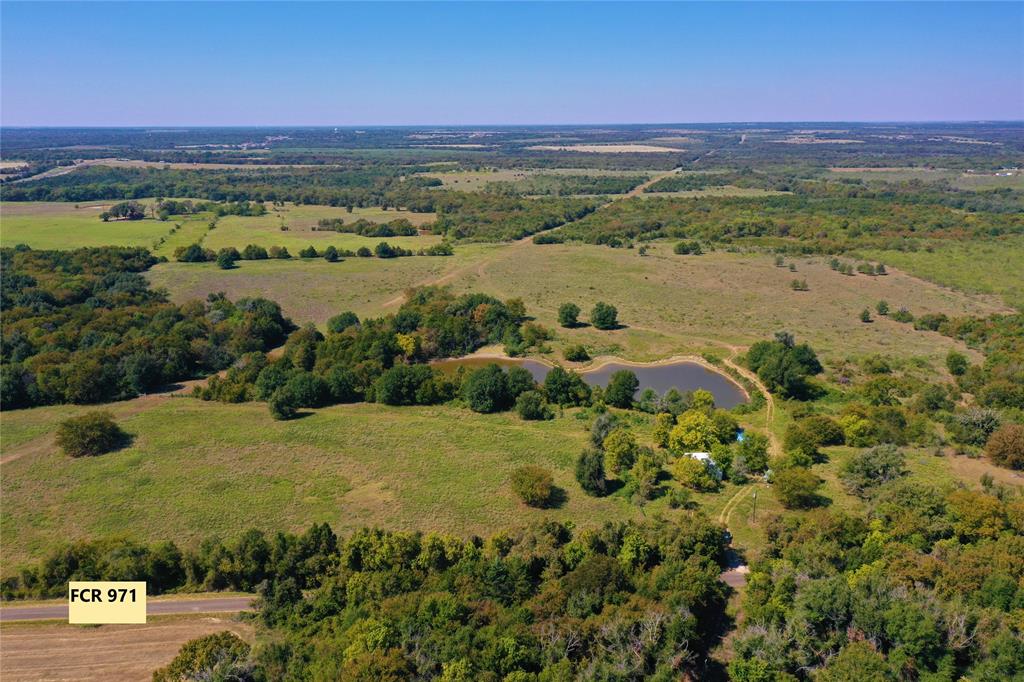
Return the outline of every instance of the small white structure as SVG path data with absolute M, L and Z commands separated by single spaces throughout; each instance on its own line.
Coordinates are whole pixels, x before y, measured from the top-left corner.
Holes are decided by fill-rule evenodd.
M 720 481 L 723 477 L 722 471 L 715 461 L 711 457 L 710 453 L 704 452 L 686 452 L 684 455 L 693 459 L 703 462 L 708 469 L 715 478 Z

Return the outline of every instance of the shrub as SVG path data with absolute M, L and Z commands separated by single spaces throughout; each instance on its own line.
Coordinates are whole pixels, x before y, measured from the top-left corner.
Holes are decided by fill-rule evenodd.
M 953 376 L 962 376 L 966 371 L 969 365 L 968 357 L 958 352 L 951 350 L 946 357 L 946 367 Z
M 56 441 L 66 454 L 75 457 L 101 455 L 123 446 L 128 438 L 127 434 L 116 424 L 111 413 L 104 411 L 92 411 L 80 417 L 70 418 L 60 423 L 57 432 Z
M 1013 469 L 1024 469 L 1024 426 L 1016 424 L 1007 424 L 994 431 L 989 437 L 985 447 L 986 453 L 993 464 Z
M 241 255 L 242 259 L 247 260 L 259 260 L 268 259 L 268 254 L 267 250 L 260 246 L 252 244 L 249 244 L 242 250 Z
M 314 246 L 310 245 L 310 246 L 304 248 L 299 251 L 299 258 L 315 258 L 319 255 Z
M 668 447 L 670 433 L 675 425 L 675 416 L 667 412 L 662 412 L 655 415 L 654 422 L 654 440 L 658 446 L 664 448 Z
M 809 469 L 804 467 L 796 466 L 773 473 L 772 487 L 775 495 L 781 504 L 787 509 L 808 509 L 820 504 L 821 500 L 817 492 L 823 481 Z
M 867 498 L 880 486 L 906 474 L 905 456 L 895 445 L 886 444 L 871 448 L 855 455 L 845 462 L 840 472 L 840 478 L 844 486 L 850 493 L 862 498 Z
M 332 245 L 329 245 L 324 251 L 322 255 L 324 259 L 328 262 L 337 262 L 339 258 L 338 250 Z
M 594 307 L 591 313 L 591 322 L 595 328 L 602 330 L 614 329 L 618 326 L 617 315 L 617 309 L 613 306 L 603 302 L 598 302 Z
M 237 259 L 237 251 L 232 248 L 227 249 L 223 249 L 218 253 L 216 263 L 220 269 L 231 269 L 235 267 L 235 262 Z
M 884 300 L 879 300 L 875 307 L 877 313 L 881 316 L 887 316 L 889 313 L 889 304 Z
M 358 317 L 354 312 L 346 311 L 329 319 L 327 323 L 328 330 L 333 333 L 339 333 L 350 327 L 357 326 L 360 322 Z
M 594 447 L 603 448 L 604 441 L 611 432 L 618 426 L 619 420 L 617 416 L 608 412 L 604 412 L 596 418 L 591 426 L 591 442 Z
M 586 448 L 577 459 L 575 475 L 583 490 L 588 494 L 594 496 L 603 496 L 606 492 L 606 485 L 604 463 L 604 454 L 596 448 Z
M 553 478 L 549 471 L 540 467 L 530 465 L 518 468 L 512 474 L 512 489 L 528 506 L 537 507 L 543 507 L 550 503 L 554 491 Z
M 270 246 L 268 253 L 269 257 L 273 259 L 290 259 L 291 255 L 286 247 L 280 246 Z
M 516 400 L 516 409 L 520 417 L 525 420 L 545 420 L 552 419 L 555 414 L 544 398 L 543 394 L 538 391 L 533 390 L 529 390 L 519 394 Z
M 558 320 L 560 325 L 567 328 L 578 327 L 578 316 L 580 312 L 579 306 L 573 303 L 563 303 L 558 310 Z
M 563 356 L 567 361 L 576 362 L 584 362 L 590 360 L 589 354 L 585 346 L 581 345 L 572 345 L 565 348 L 563 352 Z
M 861 312 L 859 316 L 861 323 L 872 323 L 872 318 L 869 309 L 865 308 Z
M 288 420 L 294 418 L 297 413 L 299 405 L 296 396 L 291 392 L 287 386 L 282 386 L 274 391 L 268 400 L 268 406 L 271 416 L 277 420 Z

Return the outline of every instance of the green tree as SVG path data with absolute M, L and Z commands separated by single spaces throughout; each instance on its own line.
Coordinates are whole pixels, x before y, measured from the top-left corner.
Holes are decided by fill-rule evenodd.
M 354 312 L 346 311 L 330 318 L 327 323 L 328 330 L 333 333 L 340 333 L 346 329 L 359 325 L 360 322 L 358 317 Z
M 594 307 L 591 313 L 590 320 L 594 327 L 601 330 L 615 329 L 618 325 L 617 314 L 617 309 L 612 305 L 602 302 L 598 302 Z
M 890 310 L 889 305 L 885 300 L 880 300 L 876 305 L 876 312 L 881 316 L 887 316 Z
M 544 398 L 543 394 L 538 391 L 530 390 L 520 394 L 516 400 L 516 409 L 520 417 L 525 420 L 546 420 L 554 418 L 554 412 Z
M 823 481 L 809 469 L 804 467 L 797 466 L 774 472 L 772 480 L 772 489 L 779 502 L 787 509 L 808 509 L 820 504 L 821 500 L 817 492 Z
M 675 416 L 667 412 L 662 412 L 655 415 L 654 422 L 654 431 L 653 436 L 656 443 L 660 447 L 667 448 L 669 443 L 669 435 L 676 422 Z
M 322 257 L 328 262 L 333 263 L 339 261 L 339 254 L 337 249 L 333 245 L 329 245 L 323 252 Z
M 872 318 L 869 309 L 865 308 L 861 312 L 859 316 L 860 321 L 864 323 L 868 323 L 872 322 Z
M 570 302 L 562 304 L 558 310 L 558 320 L 560 325 L 567 328 L 578 327 L 578 317 L 581 311 L 578 305 Z
M 509 388 L 507 376 L 497 364 L 493 363 L 471 372 L 465 377 L 462 387 L 462 396 L 472 410 L 482 413 L 489 413 L 508 410 L 514 401 Z
M 153 682 L 184 682 L 190 680 L 220 680 L 241 679 L 247 675 L 242 669 L 235 673 L 236 666 L 241 667 L 250 652 L 250 646 L 231 631 L 224 631 L 191 640 L 185 643 L 172 661 L 166 666 L 153 672 Z
M 675 455 L 682 455 L 688 452 L 707 452 L 718 439 L 718 434 L 714 422 L 706 413 L 696 410 L 689 410 L 678 417 L 676 426 L 670 431 L 668 443 L 669 448 Z
M 669 467 L 672 476 L 682 485 L 698 491 L 712 491 L 717 490 L 719 483 L 717 479 L 712 473 L 708 465 L 703 461 L 684 455 L 674 460 Z
M 603 439 L 603 449 L 605 453 L 605 469 L 618 475 L 632 467 L 639 451 L 639 447 L 633 434 L 625 428 L 616 428 Z
M 295 417 L 299 407 L 297 399 L 287 386 L 283 386 L 275 390 L 268 400 L 268 406 L 271 416 L 277 420 L 288 420 Z
M 603 496 L 606 492 L 606 484 L 604 464 L 605 454 L 595 448 L 588 448 L 583 450 L 577 461 L 575 471 L 576 479 L 587 494 L 594 496 Z
M 635 373 L 629 370 L 619 370 L 612 374 L 605 392 L 605 399 L 607 403 L 613 406 L 621 408 L 628 408 L 632 407 L 634 394 L 639 387 L 639 382 Z
M 544 382 L 544 392 L 551 403 L 566 406 L 587 404 L 590 400 L 591 390 L 578 373 L 566 370 L 560 366 L 556 366 L 547 373 Z
M 236 256 L 230 252 L 233 250 L 226 249 L 222 249 L 218 254 L 216 262 L 220 269 L 231 269 L 235 267 Z

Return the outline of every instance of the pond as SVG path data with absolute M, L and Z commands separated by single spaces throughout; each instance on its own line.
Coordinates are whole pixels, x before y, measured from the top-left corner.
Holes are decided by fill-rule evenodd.
M 580 371 L 587 384 L 605 386 L 614 372 L 625 369 L 633 372 L 639 380 L 639 392 L 649 388 L 662 395 L 672 387 L 684 392 L 703 388 L 714 395 L 716 406 L 727 409 L 747 401 L 744 391 L 729 378 L 696 362 L 682 361 L 653 365 L 637 365 L 613 361 L 594 369 Z M 505 367 L 520 366 L 528 370 L 538 382 L 542 382 L 551 367 L 543 362 L 529 359 L 466 357 L 438 361 L 432 364 L 444 372 L 454 372 L 458 367 L 477 368 L 493 363 Z

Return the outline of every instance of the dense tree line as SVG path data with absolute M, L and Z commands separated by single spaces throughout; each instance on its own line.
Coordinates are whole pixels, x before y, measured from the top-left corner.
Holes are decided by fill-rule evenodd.
M 281 343 L 292 328 L 276 303 L 254 297 L 231 302 L 222 295 L 212 295 L 207 302 L 195 301 L 178 306 L 167 302 L 164 293 L 152 290 L 141 273 L 157 261 L 145 249 L 104 247 L 69 251 L 40 251 L 21 248 L 0 250 L 3 273 L 0 309 L 3 313 L 0 386 L 4 409 L 56 403 L 95 403 L 132 397 L 162 385 L 227 368 L 246 352 L 265 351 Z
M 594 199 L 572 198 L 547 198 L 529 199 L 474 193 L 448 193 L 436 193 L 435 206 L 439 216 L 432 226 L 433 231 L 453 239 L 471 239 L 479 241 L 500 241 L 520 239 L 541 231 L 561 226 L 581 218 L 593 212 L 600 204 Z
M 314 230 L 357 234 L 361 236 L 372 237 L 416 236 L 419 230 L 406 219 L 401 218 L 383 223 L 376 223 L 363 219 L 348 223 L 339 218 L 320 219 Z
M 867 492 L 867 516 L 825 511 L 779 518 L 767 527 L 768 546 L 762 559 L 753 564 L 743 607 L 744 620 L 734 643 L 736 655 L 728 669 L 733 679 L 750 681 L 787 679 L 844 680 L 859 678 L 878 680 L 1012 680 L 1024 675 L 1024 643 L 1016 620 L 1024 601 L 1024 503 L 1019 498 L 1002 498 L 995 491 L 937 490 L 925 484 L 897 477 Z
M 885 243 L 896 237 L 987 238 L 998 234 L 1024 234 L 1024 220 L 1019 212 L 966 212 L 961 209 L 925 201 L 915 202 L 905 198 L 785 195 L 761 197 L 663 197 L 637 198 L 618 201 L 557 231 L 565 239 L 615 246 L 625 245 L 635 240 L 649 240 L 666 237 L 721 242 L 747 238 L 769 238 L 795 241 L 811 252 L 836 253 L 847 249 Z
M 511 196 L 559 196 L 582 195 L 625 194 L 644 181 L 646 176 L 638 175 L 573 175 L 531 174 L 513 181 L 495 181 L 486 183 L 483 191 L 487 193 Z
M 51 596 L 65 592 L 68 580 L 145 579 L 153 594 L 179 589 L 240 589 L 260 592 L 257 619 L 275 643 L 255 650 L 239 647 L 228 680 L 321 679 L 568 680 L 572 679 L 671 680 L 704 674 L 708 651 L 723 631 L 727 587 L 718 580 L 725 548 L 722 528 L 697 512 L 684 512 L 681 524 L 662 520 L 610 524 L 580 533 L 555 522 L 499 534 L 486 540 L 363 529 L 341 540 L 324 523 L 300 535 L 251 531 L 229 544 L 211 540 L 186 551 L 169 542 L 148 547 L 125 541 L 79 543 L 60 550 L 3 584 L 5 596 Z

